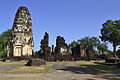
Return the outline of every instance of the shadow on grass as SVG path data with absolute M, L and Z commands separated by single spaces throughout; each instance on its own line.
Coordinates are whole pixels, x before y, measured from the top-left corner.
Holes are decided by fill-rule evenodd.
M 99 63 L 95 63 L 94 65 L 92 64 L 88 64 L 76 66 L 67 66 L 63 68 L 58 69 L 56 70 L 61 70 L 68 71 L 72 72 L 76 74 L 94 74 L 107 73 L 120 73 L 120 68 L 118 68 L 118 67 L 114 65 L 115 66 L 111 65 L 113 66 L 107 65 L 105 65 L 101 63 L 97 64 Z
M 120 68 L 116 67 L 118 66 L 113 66 L 100 64 L 96 63 L 98 64 L 94 63 L 95 64 L 87 64 L 75 66 L 67 66 L 63 68 L 57 69 L 58 70 L 68 71 L 76 74 L 90 74 L 97 75 L 97 74 L 102 76 L 99 78 L 102 78 L 110 80 L 120 80 L 120 75 L 119 75 L 115 75 L 119 73 L 120 74 Z M 107 76 L 104 74 L 108 74 Z M 108 75 L 110 74 L 112 74 L 112 75 Z M 87 79 L 90 80 L 92 79 Z
M 94 74 L 92 72 L 83 67 L 79 66 L 69 66 L 64 68 L 58 69 L 57 70 L 69 71 L 76 74 Z
M 106 79 L 111 80 L 120 80 L 120 75 L 108 75 L 103 77 Z
M 103 62 L 105 63 L 98 62 L 94 62 L 95 64 L 99 64 L 111 66 L 117 66 L 117 64 L 113 63 L 107 63 Z

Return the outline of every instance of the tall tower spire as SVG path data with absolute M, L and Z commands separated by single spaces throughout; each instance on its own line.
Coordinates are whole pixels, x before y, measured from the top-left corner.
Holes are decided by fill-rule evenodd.
M 33 45 L 33 40 L 32 25 L 31 16 L 27 8 L 23 6 L 22 6 L 20 7 L 19 7 L 16 13 L 13 25 L 12 32 L 12 37 L 10 49 L 11 50 L 10 53 L 11 54 L 14 56 L 28 56 L 32 55 Z

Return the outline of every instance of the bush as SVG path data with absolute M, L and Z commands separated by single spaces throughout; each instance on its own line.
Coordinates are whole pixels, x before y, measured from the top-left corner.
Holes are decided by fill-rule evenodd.
M 7 51 L 1 50 L 0 52 L 0 56 L 1 58 L 6 57 L 7 57 Z

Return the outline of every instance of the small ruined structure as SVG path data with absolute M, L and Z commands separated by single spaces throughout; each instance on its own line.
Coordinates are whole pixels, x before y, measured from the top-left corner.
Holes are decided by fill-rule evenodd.
M 40 48 L 41 46 L 40 52 L 43 53 L 51 53 L 51 48 L 49 46 L 49 36 L 47 32 L 45 32 L 44 39 L 41 40 L 41 44 Z
M 33 47 L 33 40 L 32 25 L 31 16 L 27 8 L 22 6 L 21 8 L 20 6 L 16 13 L 12 29 L 12 38 L 10 42 L 10 53 L 7 54 L 10 56 L 30 56 L 32 55 Z
M 57 36 L 56 42 L 55 53 L 59 53 L 63 55 L 67 55 L 70 54 L 70 50 L 68 45 L 65 43 L 65 39 L 63 37 L 59 36 Z
M 94 53 L 96 52 L 92 49 L 84 49 L 79 43 L 77 46 L 72 48 L 71 51 L 72 49 L 72 57 L 73 57 L 77 60 L 97 60 L 98 59 L 98 55 Z
M 84 48 L 79 44 L 77 46 L 72 48 L 72 56 L 75 58 L 82 58 L 86 57 L 86 52 Z

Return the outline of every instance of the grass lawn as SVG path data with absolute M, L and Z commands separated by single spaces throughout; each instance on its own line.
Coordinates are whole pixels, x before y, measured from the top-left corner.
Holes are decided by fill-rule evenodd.
M 23 74 L 24 73 L 25 74 L 29 73 L 27 74 L 40 73 L 47 73 L 52 66 L 54 64 L 51 62 L 47 62 L 46 65 L 36 66 L 26 66 L 24 65 L 28 62 L 24 61 L 19 61 L 21 62 L 3 62 L 5 63 L 1 62 L 0 64 L 1 66 L 4 65 L 8 65 L 8 66 L 12 65 L 17 66 L 15 68 L 5 71 L 1 71 L 0 73 L 9 74 Z
M 113 66 L 100 64 L 100 63 L 104 63 L 104 61 L 99 61 L 97 62 L 99 63 L 95 63 L 98 61 L 80 61 L 77 63 L 80 64 L 80 65 L 88 70 L 94 74 L 98 74 L 107 79 L 112 80 L 120 80 L 120 75 L 105 75 L 103 74 L 115 73 L 118 74 L 116 73 L 120 73 L 120 68 L 116 67 L 118 66 Z
M 0 80 L 45 80 L 43 78 L 43 74 L 49 73 L 48 72 L 50 68 L 51 68 L 54 63 L 52 62 L 47 62 L 46 65 L 36 66 L 26 66 L 24 65 L 28 62 L 26 61 L 14 61 L 10 62 L 0 62 L 0 69 L 2 69 L 7 66 L 7 67 L 10 66 L 16 66 L 8 70 L 2 71 L 0 71 Z M 43 73 L 41 74 L 38 73 Z
M 5 66 L 15 66 L 14 68 L 4 71 L 0 71 L 0 74 L 1 75 L 0 78 L 1 76 L 0 80 L 28 80 L 26 79 L 31 80 L 44 80 L 43 77 L 42 73 L 43 74 L 45 75 L 47 73 L 54 63 L 55 62 L 47 62 L 47 64 L 46 65 L 36 66 L 26 66 L 24 65 L 28 62 L 24 61 L 14 61 L 12 62 L 0 62 L 0 69 L 1 69 Z M 120 73 L 120 68 L 119 68 L 115 66 L 111 66 L 100 64 L 99 63 L 104 63 L 104 61 L 81 61 L 76 62 L 81 65 L 79 66 L 85 68 L 89 71 L 93 73 L 93 75 L 96 75 L 96 77 L 100 77 L 110 80 L 120 80 L 120 75 L 106 75 L 109 73 Z M 3 77 L 1 74 L 5 74 Z M 70 62 L 65 62 L 68 63 Z M 95 62 L 99 62 L 97 63 Z
M 7 66 L 11 65 L 22 66 L 23 66 L 28 62 L 26 61 L 10 61 L 4 62 L 0 61 L 0 66 L 9 65 Z
M 38 77 L 32 77 L 28 76 L 30 77 L 0 77 L 0 80 L 45 80 L 42 78 L 40 77 L 42 76 Z

